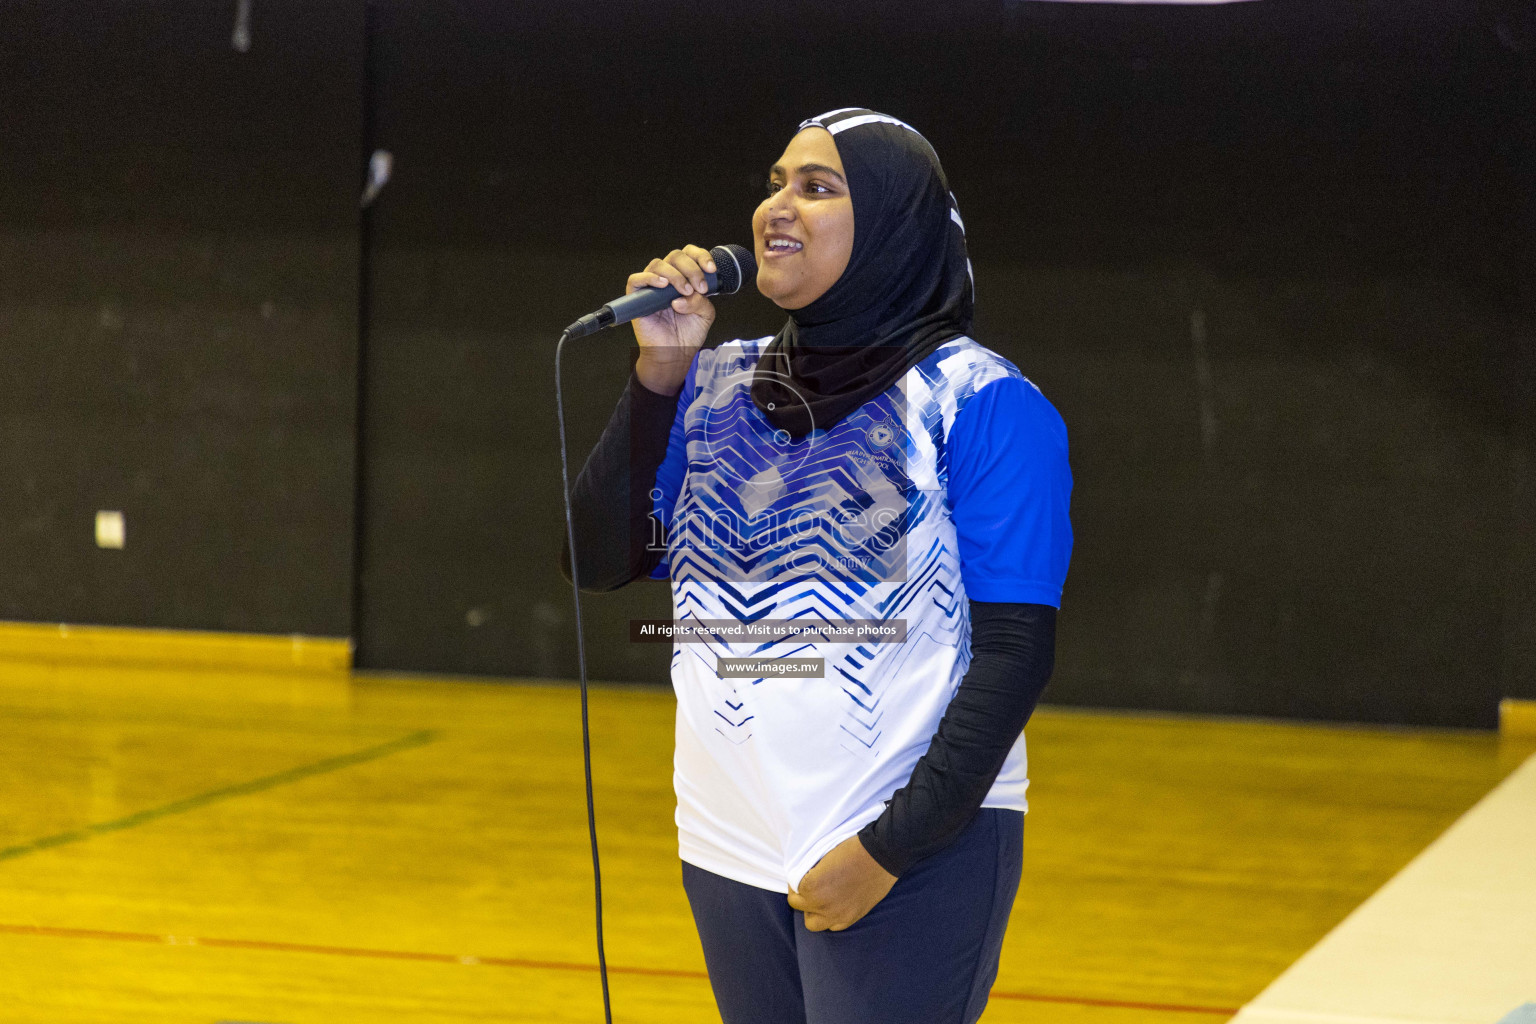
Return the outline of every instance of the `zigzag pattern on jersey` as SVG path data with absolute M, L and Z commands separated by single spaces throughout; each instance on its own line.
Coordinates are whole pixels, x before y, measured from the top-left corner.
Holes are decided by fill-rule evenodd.
M 697 660 L 692 677 L 711 687 L 716 731 L 735 744 L 750 739 L 752 689 L 773 678 L 720 679 L 715 671 L 720 657 L 824 657 L 828 679 L 838 685 L 847 702 L 841 727 L 844 749 L 860 757 L 878 757 L 883 702 L 888 684 L 903 678 L 902 663 L 917 652 L 922 637 L 944 646 L 963 645 L 968 631 L 956 552 L 936 536 L 928 549 L 913 561 L 913 570 L 908 580 L 844 588 L 802 579 L 765 584 L 693 581 L 676 586 L 674 612 L 676 619 L 725 619 L 747 622 L 768 618 L 826 623 L 842 619 L 906 620 L 909 628 L 905 644 L 844 644 L 722 640 L 678 645 L 673 658 Z
M 669 527 L 669 552 L 687 550 L 693 557 L 669 559 L 673 580 L 768 582 L 788 576 L 816 577 L 850 585 L 902 578 L 906 568 L 902 540 L 930 509 L 927 500 L 913 501 L 906 472 L 907 446 L 902 442 L 905 395 L 896 387 L 826 431 L 814 431 L 798 444 L 766 422 L 750 397 L 752 373 L 743 345 L 738 355 L 708 360 L 708 378 L 697 382 L 697 398 L 684 416 L 688 469 Z M 706 362 L 701 353 L 699 377 L 705 377 Z M 738 347 L 724 346 L 715 355 Z
M 1021 374 L 1014 365 L 965 337 L 942 345 L 892 389 L 827 432 L 815 431 L 796 445 L 776 436 L 750 399 L 751 373 L 768 338 L 727 344 L 701 354 L 695 383 L 698 398 L 684 417 L 689 467 L 673 509 L 667 542 L 676 618 L 752 621 L 768 618 L 827 622 L 845 619 L 908 619 L 908 642 L 900 645 L 798 644 L 792 648 L 764 641 L 678 644 L 672 661 L 699 660 L 692 678 L 710 681 L 717 732 L 735 744 L 752 736 L 751 691 L 765 679 L 718 679 L 716 658 L 749 656 L 828 657 L 827 675 L 846 695 L 843 748 L 858 756 L 878 756 L 886 681 L 902 678 L 902 664 L 924 637 L 968 654 L 969 633 L 955 540 L 947 506 L 948 455 L 946 441 L 957 413 L 984 384 Z M 886 512 L 880 527 L 831 528 L 833 513 Z M 871 430 L 883 423 L 894 428 L 888 459 L 870 448 Z M 784 529 L 798 519 L 801 529 Z

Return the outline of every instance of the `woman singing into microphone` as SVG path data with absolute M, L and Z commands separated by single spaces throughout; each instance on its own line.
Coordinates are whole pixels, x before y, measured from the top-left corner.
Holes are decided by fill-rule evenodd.
M 1020 876 L 1027 776 L 1023 729 L 1052 671 L 1056 619 L 1071 550 L 1067 440 L 1062 417 L 1018 368 L 971 338 L 973 292 L 963 224 L 934 151 L 920 134 L 894 117 L 847 108 L 804 121 L 769 174 L 767 195 L 752 217 L 759 290 L 789 314 L 777 336 L 703 347 L 715 310 L 704 293 L 710 253 L 689 244 L 628 278 L 628 290 L 672 285 L 681 293 L 669 309 L 633 322 L 641 353 L 612 420 L 573 488 L 581 588 L 606 592 L 638 578 L 670 579 L 676 619 L 902 625 L 898 641 L 730 638 L 675 644 L 670 669 L 677 697 L 675 778 L 682 877 L 725 1024 L 970 1024 L 983 1013 Z M 788 670 L 733 676 L 725 658 L 784 659 Z

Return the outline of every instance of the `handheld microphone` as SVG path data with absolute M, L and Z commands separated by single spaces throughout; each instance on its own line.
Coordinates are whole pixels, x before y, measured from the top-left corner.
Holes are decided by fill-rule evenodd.
M 680 294 L 673 286 L 663 288 L 647 287 L 614 300 L 595 312 L 583 317 L 565 329 L 568 338 L 577 338 L 654 313 L 669 306 Z M 755 259 L 751 252 L 737 244 L 716 246 L 709 251 L 718 271 L 706 274 L 707 296 L 734 294 L 756 270 Z

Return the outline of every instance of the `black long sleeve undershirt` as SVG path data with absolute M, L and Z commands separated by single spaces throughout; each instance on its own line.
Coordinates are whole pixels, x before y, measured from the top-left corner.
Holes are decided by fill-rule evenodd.
M 572 523 L 577 542 L 579 588 L 589 592 L 609 592 L 650 573 L 660 561 L 664 552 L 650 542 L 661 530 L 654 517 L 650 491 L 655 487 L 656 475 L 666 453 L 679 397 L 661 395 L 643 386 L 633 371 L 610 420 L 572 487 Z M 560 568 L 567 581 L 571 581 L 571 560 L 568 542 L 562 541 Z
M 1048 605 L 970 601 L 972 660 L 927 750 L 906 784 L 893 795 L 881 816 L 858 833 L 862 845 L 885 870 L 898 877 L 916 861 L 949 845 L 974 817 L 1045 688 L 1053 668 L 1056 609 Z M 587 592 L 609 592 L 648 574 L 661 561 L 662 551 L 650 541 L 660 533 L 649 495 L 666 452 L 678 398 L 649 391 L 633 373 L 608 424 L 572 488 L 572 519 L 577 540 L 580 587 Z M 570 549 L 562 543 L 561 573 L 570 581 Z
M 1053 669 L 1057 608 L 1043 604 L 986 602 L 970 601 L 972 660 L 948 706 L 928 749 L 915 767 L 908 783 L 894 794 L 881 816 L 858 833 L 865 850 L 887 871 L 899 877 L 917 860 L 937 852 L 956 839 L 977 812 L 1034 709 Z

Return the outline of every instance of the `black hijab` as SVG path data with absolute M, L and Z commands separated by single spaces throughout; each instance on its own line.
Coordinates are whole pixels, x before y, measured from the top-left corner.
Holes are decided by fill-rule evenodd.
M 938 346 L 971 331 L 973 287 L 962 222 L 935 152 L 921 135 L 897 119 L 862 108 L 848 108 L 806 120 L 798 130 L 820 125 L 832 133 L 844 168 L 854 212 L 854 239 L 848 265 L 836 283 L 816 301 L 789 313 L 789 319 L 759 358 L 751 389 L 754 402 L 772 424 L 798 438 L 815 429 L 825 430 L 888 388 Z

